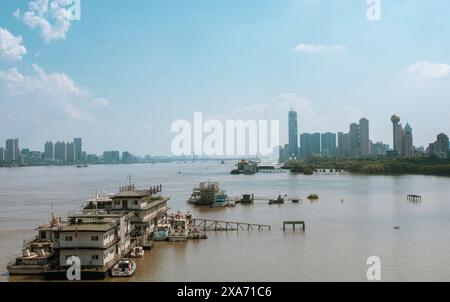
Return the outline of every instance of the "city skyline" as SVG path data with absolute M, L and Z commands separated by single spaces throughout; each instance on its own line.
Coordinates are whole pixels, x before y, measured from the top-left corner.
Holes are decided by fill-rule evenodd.
M 448 0 L 426 2 L 416 0 L 401 2 L 385 1 L 381 21 L 371 22 L 366 19 L 367 1 L 243 1 L 181 3 L 175 6 L 159 1 L 105 1 L 82 1 L 81 20 L 68 20 L 63 28 L 47 14 L 39 17 L 50 25 L 47 31 L 37 25 L 32 27 L 24 15 L 40 13 L 27 5 L 32 1 L 3 1 L 0 5 L 0 33 L 5 44 L 0 49 L 0 139 L 19 136 L 33 150 L 50 137 L 82 137 L 95 153 L 125 145 L 134 153 L 169 154 L 171 138 L 170 126 L 173 121 L 190 117 L 194 111 L 202 111 L 205 117 L 264 119 L 271 114 L 272 119 L 284 120 L 286 111 L 292 108 L 301 113 L 300 120 L 306 132 L 346 131 L 347 119 L 356 121 L 363 115 L 373 124 L 371 135 L 376 141 L 389 141 L 391 125 L 385 123 L 389 112 L 397 112 L 406 120 L 414 120 L 415 144 L 426 146 L 435 133 L 450 131 L 449 97 L 450 47 L 446 34 L 450 29 L 447 19 L 450 11 Z

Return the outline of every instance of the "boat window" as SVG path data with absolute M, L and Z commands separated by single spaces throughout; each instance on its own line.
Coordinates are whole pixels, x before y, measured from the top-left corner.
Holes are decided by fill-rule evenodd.
M 46 232 L 45 231 L 41 231 L 40 234 L 40 238 L 42 239 L 46 239 Z
M 99 256 L 97 255 L 92 255 L 92 260 L 99 260 Z
M 65 239 L 65 241 L 72 241 L 72 236 L 66 236 Z
M 99 239 L 99 237 L 97 236 L 91 236 L 91 241 L 98 241 Z

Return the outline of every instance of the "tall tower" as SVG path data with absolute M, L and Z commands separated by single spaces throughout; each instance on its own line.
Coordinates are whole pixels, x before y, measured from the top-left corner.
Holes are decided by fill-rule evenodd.
M 405 134 L 404 137 L 403 151 L 403 155 L 406 157 L 412 157 L 414 156 L 413 137 L 413 131 L 408 122 L 405 126 L 404 130 Z
M 82 159 L 82 139 L 80 138 L 74 138 L 75 154 L 75 162 L 80 162 Z
M 396 115 L 391 116 L 391 120 L 393 124 L 393 144 L 394 152 L 395 150 L 399 156 L 403 153 L 402 146 L 402 138 L 404 134 L 404 131 L 402 126 L 400 123 L 400 117 Z
M 351 145 L 351 156 L 354 157 L 358 157 L 360 154 L 360 128 L 359 124 L 355 123 L 353 123 L 350 125 L 350 129 Z
M 361 156 L 365 156 L 370 155 L 370 149 L 369 124 L 369 120 L 365 118 L 361 118 L 359 122 L 360 134 L 360 152 Z
M 297 112 L 293 110 L 292 109 L 289 113 L 289 157 L 293 157 L 298 158 L 298 129 Z

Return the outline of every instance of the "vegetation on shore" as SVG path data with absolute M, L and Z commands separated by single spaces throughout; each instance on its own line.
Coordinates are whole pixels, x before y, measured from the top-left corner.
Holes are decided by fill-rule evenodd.
M 304 161 L 297 160 L 286 162 L 282 169 L 287 169 L 294 173 L 302 173 L 310 176 L 313 172 L 325 169 L 335 171 L 346 171 L 352 173 L 358 173 L 370 175 L 395 175 L 408 174 L 425 175 L 450 176 L 450 159 L 440 159 L 436 157 L 401 158 L 391 158 L 379 157 L 369 158 L 347 159 L 342 159 L 315 157 L 311 157 Z

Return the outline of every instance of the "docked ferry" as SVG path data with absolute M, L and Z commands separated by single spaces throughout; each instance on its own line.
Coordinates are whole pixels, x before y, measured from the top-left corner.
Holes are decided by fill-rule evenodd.
M 56 250 L 58 248 L 59 232 L 65 224 L 59 217 L 55 217 L 52 215 L 51 221 L 47 224 L 42 225 L 37 228 L 38 234 L 37 236 L 25 242 L 22 251 L 21 255 L 7 265 L 7 269 L 10 275 L 37 275 L 45 273 L 56 266 L 58 262 L 58 258 Z
M 194 188 L 193 192 L 187 202 L 194 205 L 203 206 L 207 206 L 218 207 L 227 205 L 228 201 L 228 197 L 224 190 L 220 190 L 219 182 L 202 182 L 198 187 Z

